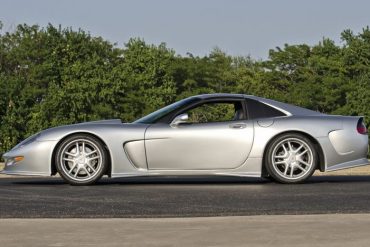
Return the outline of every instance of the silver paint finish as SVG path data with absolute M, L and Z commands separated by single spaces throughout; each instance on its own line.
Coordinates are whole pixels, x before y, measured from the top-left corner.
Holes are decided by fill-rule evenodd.
M 177 127 L 173 127 L 166 124 L 156 124 L 149 127 L 146 132 L 145 137 L 145 142 L 148 164 L 149 169 L 181 170 L 208 169 L 233 169 L 242 165 L 247 159 L 253 143 L 253 121 L 234 121 L 232 122 L 209 123 L 189 124 L 180 125 Z
M 51 175 L 52 154 L 59 142 L 64 138 L 73 134 L 84 133 L 93 135 L 100 139 L 108 148 L 111 161 L 112 170 L 112 174 L 130 171 L 138 171 L 131 163 L 129 159 L 125 154 L 123 147 L 124 143 L 134 140 L 144 140 L 144 134 L 148 125 L 144 124 L 124 124 L 120 122 L 113 123 L 109 121 L 102 121 L 104 122 L 99 122 L 83 124 L 70 125 L 44 130 L 41 134 L 39 138 L 41 140 L 30 144 L 19 149 L 12 150 L 2 156 L 6 159 L 9 157 L 14 157 L 20 155 L 22 155 L 26 158 L 19 164 L 18 169 L 5 167 L 3 173 L 8 174 L 8 173 L 15 174 L 19 171 L 21 175 L 35 173 L 45 175 Z M 47 143 L 47 145 L 39 145 L 42 143 Z
M 124 149 L 126 153 L 126 154 L 132 163 L 136 168 L 147 169 L 147 164 L 145 148 L 145 144 L 144 140 L 138 140 L 136 141 L 131 141 L 124 144 Z
M 220 97 L 249 98 L 262 102 L 284 112 L 287 116 L 274 118 L 232 122 L 170 126 L 170 124 L 125 124 L 118 120 L 98 121 L 65 126 L 44 130 L 37 136 L 37 140 L 18 148 L 14 148 L 3 156 L 5 160 L 18 156 L 25 156 L 23 160 L 14 165 L 5 167 L 4 174 L 37 175 L 51 175 L 53 162 L 52 155 L 59 142 L 67 136 L 80 133 L 85 133 L 93 135 L 101 140 L 106 146 L 109 151 L 111 162 L 111 177 L 171 175 L 220 175 L 243 176 L 260 176 L 262 168 L 264 151 L 271 140 L 281 134 L 294 131 L 307 135 L 322 148 L 324 154 L 325 170 L 329 171 L 368 164 L 366 157 L 368 148 L 368 136 L 357 133 L 356 127 L 359 117 L 331 116 L 283 103 L 254 96 L 221 94 L 195 96 L 203 99 Z
M 3 155 L 5 162 L 8 158 L 20 156 L 24 156 L 23 160 L 11 166 L 6 166 L 2 172 L 6 174 L 17 175 L 35 175 L 46 176 L 51 175 L 51 162 L 52 156 L 51 156 L 53 149 L 57 142 L 58 141 L 36 141 L 32 143 L 21 148 L 14 149 Z
M 273 125 L 274 121 L 273 119 L 261 119 L 257 121 L 257 123 L 260 127 L 264 127 L 265 128 L 269 127 Z
M 187 122 L 189 118 L 188 114 L 186 113 L 182 113 L 184 114 L 181 114 L 175 117 L 173 121 L 170 124 L 171 127 L 177 127 L 181 124 L 183 123 L 187 123 Z

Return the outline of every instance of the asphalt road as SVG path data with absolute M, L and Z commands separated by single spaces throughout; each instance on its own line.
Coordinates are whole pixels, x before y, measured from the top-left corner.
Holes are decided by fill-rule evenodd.
M 305 184 L 293 185 L 286 185 L 278 184 L 262 179 L 219 177 L 203 178 L 177 178 L 173 177 L 159 178 L 142 178 L 104 179 L 95 186 L 76 187 L 67 185 L 59 178 L 0 178 L 0 218 L 58 218 L 63 217 L 80 218 L 99 217 L 103 218 L 120 217 L 177 217 L 208 216 L 257 215 L 283 215 L 345 213 L 370 213 L 370 176 L 321 176 L 314 177 Z

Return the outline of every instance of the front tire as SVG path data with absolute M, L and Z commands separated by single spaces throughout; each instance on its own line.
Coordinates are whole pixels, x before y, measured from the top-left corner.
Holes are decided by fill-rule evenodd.
M 269 146 L 265 158 L 265 164 L 268 174 L 277 182 L 290 184 L 297 183 L 301 183 L 311 177 L 315 170 L 317 165 L 317 153 L 311 140 L 304 135 L 292 133 L 288 133 L 280 136 L 273 140 Z
M 84 134 L 77 134 L 67 138 L 58 146 L 55 157 L 56 168 L 61 177 L 67 182 L 72 185 L 89 185 L 98 181 L 106 172 L 108 164 L 107 154 L 103 144 L 97 138 Z

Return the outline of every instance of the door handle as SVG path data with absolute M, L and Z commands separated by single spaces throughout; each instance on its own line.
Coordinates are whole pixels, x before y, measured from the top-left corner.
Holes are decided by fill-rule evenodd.
M 237 123 L 235 124 L 230 124 L 229 127 L 232 128 L 237 129 L 241 129 L 246 128 L 246 124 L 242 123 Z

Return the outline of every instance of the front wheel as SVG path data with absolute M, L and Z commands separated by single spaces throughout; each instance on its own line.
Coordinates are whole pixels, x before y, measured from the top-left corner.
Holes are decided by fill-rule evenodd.
M 108 165 L 106 152 L 102 143 L 97 139 L 88 135 L 82 134 L 74 135 L 67 138 L 59 145 L 56 154 L 56 167 L 58 172 L 64 180 L 73 185 L 87 185 L 92 184 L 99 180 L 102 177 L 106 170 Z
M 315 170 L 317 163 L 317 154 L 314 146 L 308 138 L 302 135 L 290 133 L 292 134 L 285 134 L 276 138 L 269 146 L 267 152 L 265 159 L 266 170 L 271 177 L 278 182 L 285 183 L 300 183 L 311 177 Z

